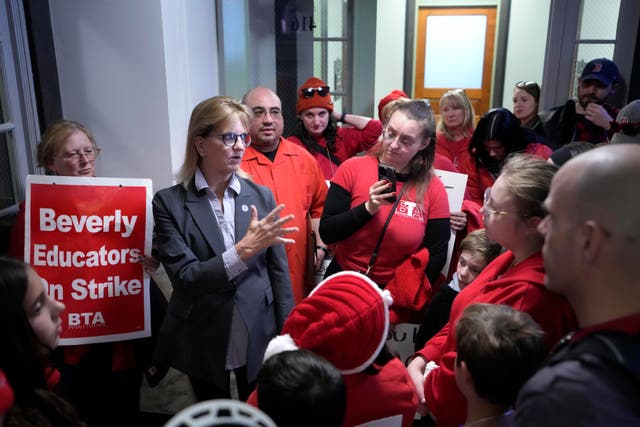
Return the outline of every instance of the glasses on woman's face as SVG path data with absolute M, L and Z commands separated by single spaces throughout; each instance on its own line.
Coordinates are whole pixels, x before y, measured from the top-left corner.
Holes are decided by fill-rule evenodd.
M 301 89 L 301 93 L 304 98 L 311 98 L 314 94 L 314 92 L 318 94 L 319 96 L 324 97 L 328 95 L 330 90 L 329 86 L 320 86 L 322 87 L 317 87 L 305 88 Z
M 237 143 L 238 139 L 240 139 L 244 147 L 250 146 L 251 142 L 251 136 L 247 133 L 242 133 L 238 134 L 233 132 L 229 132 L 219 135 L 215 135 L 221 138 L 224 145 L 228 147 L 233 147 Z
M 494 215 L 506 215 L 510 213 L 508 212 L 496 209 L 490 205 L 491 199 L 491 187 L 488 187 L 485 191 L 484 193 L 483 208 L 487 213 Z
M 387 141 L 387 142 L 391 143 L 395 140 L 397 140 L 399 145 L 404 148 L 408 148 L 414 145 L 415 141 L 411 140 L 411 139 L 396 133 L 392 130 L 385 128 L 382 133 L 383 140 Z
M 79 163 L 83 156 L 88 161 L 94 161 L 100 152 L 101 150 L 96 147 L 89 147 L 91 148 L 86 148 L 82 150 L 74 150 L 70 152 L 63 154 L 62 158 L 66 161 L 72 163 Z

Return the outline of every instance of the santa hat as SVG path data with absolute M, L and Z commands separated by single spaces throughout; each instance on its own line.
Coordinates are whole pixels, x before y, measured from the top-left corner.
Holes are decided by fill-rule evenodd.
M 382 112 L 385 106 L 391 102 L 397 100 L 401 98 L 405 98 L 409 99 L 409 97 L 404 91 L 400 90 L 394 90 L 380 100 L 378 106 L 378 116 L 381 121 L 382 119 Z
M 6 378 L 4 373 L 0 369 L 0 417 L 4 414 L 13 406 L 14 400 L 14 394 L 12 389 Z
M 306 97 L 302 94 L 303 89 L 329 87 L 326 83 L 315 77 L 311 77 L 298 89 L 298 101 L 296 109 L 297 114 L 300 114 L 304 111 L 311 108 L 322 108 L 326 109 L 331 113 L 334 108 L 330 93 L 328 90 L 325 96 L 321 96 L 317 92 L 313 92 L 312 96 Z
M 378 285 L 362 274 L 349 271 L 334 274 L 323 281 L 303 300 L 292 310 L 284 325 L 281 335 L 271 340 L 266 350 L 264 359 L 281 352 L 299 349 L 309 350 L 325 358 L 344 374 L 360 373 L 376 359 L 386 341 L 389 325 L 389 306 L 392 302 L 391 294 L 387 291 L 382 291 Z

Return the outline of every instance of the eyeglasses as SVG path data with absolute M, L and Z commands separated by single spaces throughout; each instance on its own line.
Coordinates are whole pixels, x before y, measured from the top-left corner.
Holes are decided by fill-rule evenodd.
M 489 205 L 489 203 L 491 200 L 491 187 L 489 187 L 484 191 L 483 207 L 485 211 L 493 215 L 499 214 L 504 215 L 506 215 L 510 213 L 508 212 L 496 209 Z
M 270 115 L 272 119 L 277 119 L 281 117 L 282 113 L 280 109 L 276 108 L 275 108 L 268 110 L 267 110 L 263 108 L 257 107 L 253 109 L 253 114 L 254 118 L 258 119 L 262 119 L 263 118 L 268 114 Z
M 74 150 L 63 155 L 62 158 L 67 161 L 74 163 L 78 163 L 84 155 L 87 161 L 94 161 L 101 150 L 96 147 L 86 148 L 82 150 Z
M 397 139 L 399 144 L 404 147 L 407 148 L 413 145 L 414 141 L 402 136 L 395 133 L 387 128 L 382 130 L 382 136 L 385 141 L 392 142 Z
M 245 148 L 251 144 L 251 136 L 247 133 L 243 133 L 237 134 L 232 132 L 221 134 L 215 136 L 221 137 L 223 144 L 228 147 L 234 147 L 239 137 Z
M 319 96 L 324 97 L 328 95 L 330 90 L 329 86 L 320 86 L 322 87 L 301 88 L 301 93 L 304 98 L 311 98 L 314 94 L 314 92 L 318 94 Z

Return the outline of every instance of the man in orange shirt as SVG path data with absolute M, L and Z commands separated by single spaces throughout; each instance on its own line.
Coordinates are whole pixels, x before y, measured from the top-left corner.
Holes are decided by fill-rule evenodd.
M 243 103 L 253 111 L 253 118 L 250 125 L 251 144 L 245 151 L 241 168 L 250 175 L 254 181 L 271 189 L 278 204 L 285 204 L 285 209 L 280 213 L 284 216 L 292 213 L 295 217 L 291 226 L 300 229 L 290 237 L 297 242 L 286 247 L 295 304 L 299 302 L 310 292 L 309 286 L 305 286 L 306 271 L 309 254 L 314 253 L 314 263 L 316 270 L 320 266 L 327 252 L 326 246 L 321 240 L 317 231 L 328 189 L 324 176 L 316 160 L 303 148 L 281 137 L 284 125 L 280 99 L 274 92 L 265 87 L 256 87 L 248 92 L 243 98 Z M 313 229 L 315 236 L 315 250 L 311 252 L 309 246 L 314 243 L 310 236 Z

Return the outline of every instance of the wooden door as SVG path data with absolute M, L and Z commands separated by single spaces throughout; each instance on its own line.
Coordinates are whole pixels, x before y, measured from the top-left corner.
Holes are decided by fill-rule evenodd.
M 435 7 L 420 7 L 418 13 L 418 22 L 414 94 L 414 98 L 425 98 L 430 100 L 434 113 L 439 114 L 439 99 L 449 89 L 464 88 L 478 117 L 489 110 L 495 42 L 496 7 L 445 8 Z

